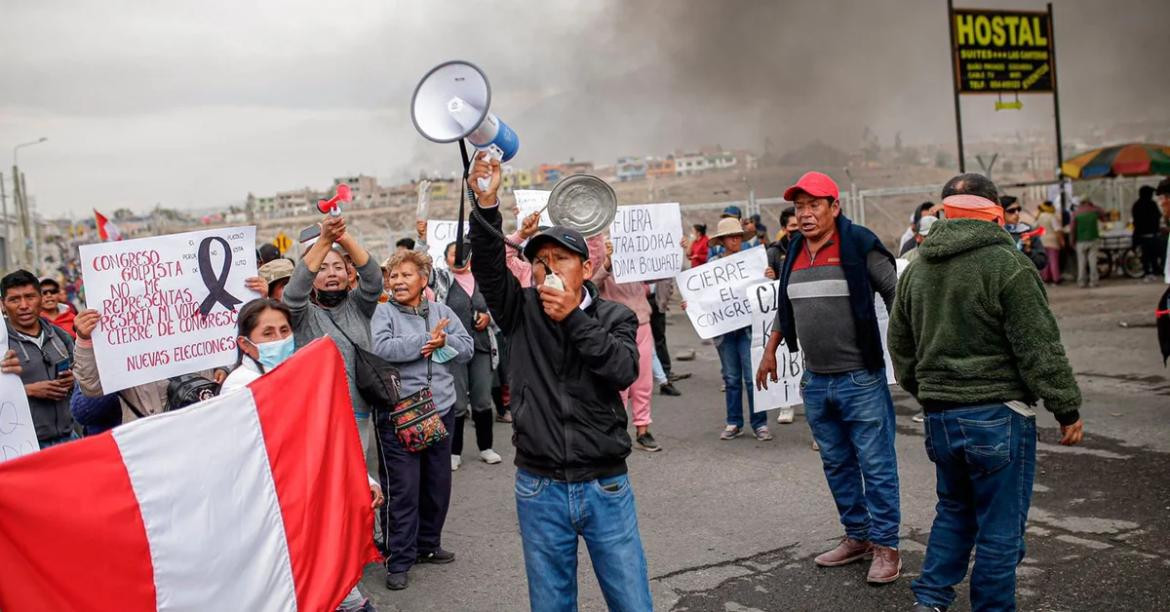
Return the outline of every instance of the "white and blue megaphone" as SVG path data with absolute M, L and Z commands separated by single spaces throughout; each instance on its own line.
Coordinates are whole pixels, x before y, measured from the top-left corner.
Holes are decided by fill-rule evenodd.
M 427 139 L 441 143 L 455 142 L 465 138 L 477 149 L 487 152 L 502 163 L 511 160 L 519 149 L 518 136 L 509 126 L 489 111 L 491 100 L 491 89 L 485 74 L 476 66 L 468 62 L 455 60 L 443 63 L 430 70 L 423 78 L 414 91 L 411 108 L 412 120 L 417 130 Z M 487 189 L 486 179 L 479 179 L 481 189 Z

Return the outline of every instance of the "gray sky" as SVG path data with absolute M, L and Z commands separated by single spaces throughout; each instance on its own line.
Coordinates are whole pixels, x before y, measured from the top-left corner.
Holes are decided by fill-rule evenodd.
M 215 206 L 305 185 L 324 187 L 333 176 L 360 172 L 386 179 L 404 179 L 420 168 L 457 170 L 457 149 L 424 141 L 411 126 L 407 106 L 416 81 L 430 66 L 451 58 L 469 59 L 485 69 L 493 85 L 494 111 L 515 127 L 521 138 L 520 165 L 574 158 L 610 162 L 621 154 L 654 154 L 710 142 L 761 150 L 767 136 L 782 150 L 818 138 L 845 149 L 855 146 L 867 124 L 888 144 L 899 130 L 907 143 L 955 141 L 945 3 L 940 0 L 778 2 L 670 0 L 500 2 L 283 0 L 277 2 L 0 0 L 0 163 L 8 183 L 13 145 L 47 135 L 49 142 L 20 151 L 28 185 L 43 214 L 88 214 L 90 209 Z M 1142 118 L 1170 122 L 1170 84 L 1162 64 L 1170 54 L 1170 2 L 1155 0 L 1056 0 L 1054 20 L 1066 139 L 1113 119 Z M 966 139 L 1017 128 L 1051 129 L 1051 97 L 1026 96 L 1024 112 L 994 114 L 990 97 L 969 97 L 963 102 Z M 1042 1 L 959 2 L 960 6 L 1044 9 Z

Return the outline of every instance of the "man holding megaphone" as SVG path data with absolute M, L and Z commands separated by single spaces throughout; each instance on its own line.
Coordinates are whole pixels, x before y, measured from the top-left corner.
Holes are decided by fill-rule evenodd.
M 631 449 L 625 409 L 619 394 L 638 378 L 637 317 L 627 307 L 602 299 L 589 279 L 592 273 L 588 247 L 580 231 L 557 225 L 530 238 L 523 252 L 532 265 L 533 287 L 523 288 L 507 267 L 497 194 L 500 182 L 500 161 L 480 152 L 466 182 L 478 197 L 478 212 L 471 226 L 472 272 L 495 320 L 512 344 L 508 375 L 511 382 L 516 474 L 515 491 L 532 611 L 575 610 L 577 606 L 576 566 L 579 536 L 584 538 L 609 609 L 639 611 L 652 609 L 645 558 L 640 538 L 634 500 L 625 460 Z

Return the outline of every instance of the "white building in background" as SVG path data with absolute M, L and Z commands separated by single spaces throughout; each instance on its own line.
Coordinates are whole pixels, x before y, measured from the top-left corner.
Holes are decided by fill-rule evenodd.
M 675 156 L 675 172 L 676 176 L 685 176 L 697 174 L 710 170 L 712 167 L 708 156 L 701 153 L 695 153 L 687 152 Z
M 721 151 L 706 155 L 709 167 L 718 170 L 723 170 L 732 168 L 737 165 L 737 159 L 734 153 L 729 151 Z
M 308 187 L 297 190 L 278 192 L 275 197 L 275 216 L 290 216 L 307 214 L 316 207 L 316 202 L 322 194 Z

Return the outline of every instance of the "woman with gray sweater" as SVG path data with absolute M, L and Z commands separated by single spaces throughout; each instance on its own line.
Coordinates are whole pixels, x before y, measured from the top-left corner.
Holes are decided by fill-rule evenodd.
M 454 426 L 455 382 L 449 366 L 470 362 L 474 352 L 473 341 L 455 313 L 447 305 L 427 300 L 423 293 L 431 274 L 431 260 L 426 254 L 413 251 L 399 251 L 387 263 L 390 302 L 378 306 L 372 320 L 373 352 L 397 366 L 401 384 L 401 398 L 427 388 L 431 390 L 435 408 L 449 432 Z M 388 414 L 380 410 L 375 416 L 379 453 L 381 485 L 387 496 L 381 522 L 385 526 L 387 589 L 398 590 L 406 588 L 409 569 L 416 563 L 450 563 L 455 555 L 441 548 L 441 534 L 449 505 L 452 477 L 450 464 L 451 435 L 419 452 L 408 452 L 399 442 Z
M 368 447 L 371 407 L 367 405 L 357 388 L 355 370 L 356 356 L 355 345 L 370 351 L 370 322 L 383 290 L 381 271 L 377 263 L 346 229 L 344 217 L 326 216 L 322 222 L 320 235 L 297 264 L 282 296 L 282 300 L 290 309 L 296 349 L 300 349 L 317 338 L 328 336 L 333 339 L 343 358 L 351 398 L 364 453 Z M 334 244 L 350 256 L 357 271 L 356 283 L 352 287 L 344 256 Z

